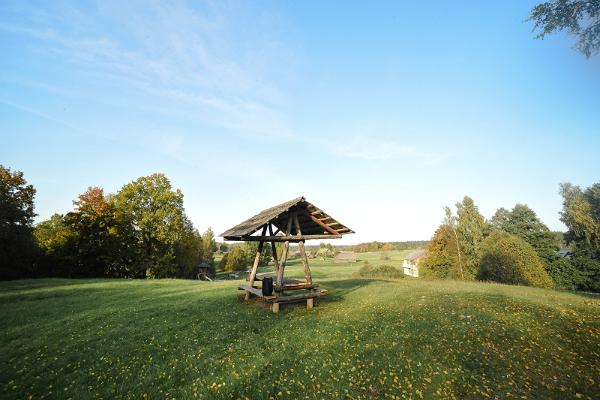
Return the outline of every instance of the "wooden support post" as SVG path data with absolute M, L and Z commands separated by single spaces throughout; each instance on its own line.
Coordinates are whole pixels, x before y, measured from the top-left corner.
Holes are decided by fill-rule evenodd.
M 280 262 L 279 268 L 277 272 L 277 278 L 276 285 L 278 288 L 282 287 L 284 270 L 289 250 L 289 241 L 285 241 Z M 290 236 L 293 217 L 291 213 L 288 220 L 286 235 Z
M 255 258 L 249 279 L 249 287 L 253 287 L 254 282 L 256 275 L 258 266 L 260 262 L 260 259 L 264 243 L 263 241 L 260 241 L 258 245 L 257 254 L 256 252 Z M 249 300 L 250 298 L 250 292 L 247 291 L 245 295 L 245 300 Z M 263 228 L 262 232 L 262 236 L 265 236 L 267 228 L 266 224 Z
M 273 313 L 278 313 L 279 311 L 279 303 L 274 302 L 273 304 L 272 302 L 272 309 Z
M 308 298 L 307 301 L 307 309 L 312 309 L 314 305 L 314 298 Z
M 279 263 L 277 254 L 276 245 L 274 241 L 271 241 L 271 248 L 272 256 L 274 261 L 275 269 L 276 276 L 279 270 Z M 269 223 L 269 234 L 270 236 L 274 236 L 273 231 L 272 225 L 273 224 Z
M 298 244 L 302 261 L 303 263 L 306 283 L 312 284 L 312 277 L 307 257 L 303 240 L 298 243 Z M 301 237 L 302 233 L 298 219 L 297 214 L 294 214 L 294 222 L 296 226 L 296 234 Z

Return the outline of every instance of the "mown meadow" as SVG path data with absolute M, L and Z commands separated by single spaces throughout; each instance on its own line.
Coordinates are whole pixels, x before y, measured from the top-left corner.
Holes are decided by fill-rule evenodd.
M 247 398 L 251 399 L 308 398 L 600 398 L 600 297 L 543 289 L 474 282 L 430 281 L 408 278 L 393 280 L 356 278 L 353 274 L 362 264 L 336 264 L 323 260 L 310 260 L 315 279 L 331 292 L 310 312 L 301 305 L 283 307 L 279 314 L 272 314 L 267 308 L 242 302 L 236 289 L 239 279 L 210 282 L 183 280 L 40 279 L 0 282 L 1 353 L 0 364 L 0 397 L 8 399 L 39 398 L 83 399 L 90 398 Z M 400 265 L 404 252 L 394 251 L 387 253 L 360 253 L 359 258 L 374 264 Z M 290 261 L 289 276 L 303 276 L 302 268 L 298 260 Z

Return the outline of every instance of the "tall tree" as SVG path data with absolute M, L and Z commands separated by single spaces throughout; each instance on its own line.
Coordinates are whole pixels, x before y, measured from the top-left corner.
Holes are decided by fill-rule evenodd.
M 214 254 L 217 250 L 217 246 L 214 234 L 211 227 L 207 227 L 209 228 L 202 234 L 202 255 L 203 261 L 207 262 L 212 265 L 214 264 Z
M 77 200 L 72 202 L 76 209 L 65 216 L 65 224 L 71 229 L 76 254 L 72 272 L 73 276 L 93 277 L 116 276 L 121 275 L 118 247 L 117 227 L 114 204 L 106 200 L 103 189 L 96 187 L 89 187 L 84 193 L 78 196 Z
M 568 260 L 561 257 L 556 253 L 560 247 L 560 238 L 553 232 L 541 221 L 533 210 L 526 205 L 517 203 L 511 211 L 502 208 L 497 211 L 490 221 L 492 229 L 500 230 L 518 236 L 532 246 L 542 261 L 547 272 L 551 276 L 557 287 L 572 289 L 576 287 L 581 278 L 580 274 L 575 270 Z
M 564 183 L 559 186 L 563 200 L 563 210 L 561 214 L 561 221 L 569 228 L 564 238 L 573 249 L 572 264 L 583 274 L 584 278 L 580 285 L 580 289 L 600 291 L 600 183 L 596 183 L 585 190 L 569 183 Z
M 457 220 L 456 216 L 454 216 L 450 207 L 447 206 L 444 208 L 445 212 L 445 217 L 444 224 L 448 230 L 452 233 L 455 249 L 456 247 L 457 261 L 458 265 L 461 279 L 465 278 L 460 247 L 460 243 L 457 232 Z
M 600 0 L 554 0 L 545 2 L 535 6 L 532 10 L 529 19 L 535 23 L 534 29 L 539 32 L 536 38 L 543 39 L 546 35 L 559 31 L 567 30 L 568 34 L 578 37 L 575 47 L 588 58 L 599 51 L 600 47 Z
M 419 274 L 426 278 L 457 279 L 464 279 L 464 274 L 462 270 L 462 266 L 459 262 L 459 246 L 457 246 L 457 237 L 455 229 L 444 222 L 436 231 L 427 246 L 425 259 L 419 265 Z
M 497 211 L 490 221 L 492 227 L 512 234 L 521 237 L 535 249 L 539 256 L 545 259 L 549 259 L 559 250 L 560 244 L 557 236 L 539 219 L 534 210 L 523 204 L 516 204 L 511 211 L 502 208 Z
M 485 232 L 487 227 L 484 217 L 479 213 L 478 209 L 471 197 L 465 196 L 462 202 L 456 204 L 458 217 L 457 218 L 456 230 L 459 238 L 461 254 L 464 256 L 464 278 L 470 280 L 475 279 L 479 265 L 480 257 L 480 253 L 479 244 L 483 241 Z
M 203 242 L 202 237 L 198 231 L 188 219 L 185 219 L 181 238 L 176 242 L 175 249 L 175 263 L 178 269 L 170 276 L 174 277 L 187 278 L 191 278 L 195 277 L 198 271 L 198 266 L 203 258 Z
M 125 185 L 114 197 L 117 218 L 119 225 L 119 234 L 128 245 L 127 250 L 128 266 L 132 275 L 137 276 L 162 277 L 176 275 L 178 268 L 176 261 L 175 248 L 178 241 L 182 239 L 187 221 L 183 206 L 183 193 L 179 190 L 172 190 L 172 186 L 164 174 L 156 173 L 136 180 Z
M 77 254 L 75 246 L 75 233 L 67 224 L 63 215 L 55 213 L 48 219 L 37 224 L 34 229 L 34 236 L 38 247 L 40 251 L 39 264 L 39 276 L 54 277 L 73 277 L 73 266 L 78 262 L 76 258 Z
M 18 171 L 12 171 L 0 164 L 0 279 L 13 279 L 21 277 L 32 276 L 34 272 L 33 267 L 35 247 L 32 233 L 33 229 L 34 207 L 35 188 L 26 181 L 22 172 Z

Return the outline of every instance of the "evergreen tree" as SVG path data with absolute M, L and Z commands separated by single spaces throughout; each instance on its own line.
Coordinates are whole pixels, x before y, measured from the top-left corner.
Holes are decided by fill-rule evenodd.
M 201 238 L 202 242 L 202 257 L 203 261 L 208 263 L 212 265 L 214 264 L 214 254 L 217 250 L 217 246 L 214 234 L 210 226 L 203 234 Z
M 471 280 L 475 278 L 479 266 L 480 258 L 479 244 L 483 241 L 485 232 L 487 227 L 484 217 L 479 212 L 477 207 L 469 196 L 465 196 L 462 202 L 456 204 L 458 217 L 456 229 L 460 244 L 460 251 L 464 260 L 464 279 Z
M 459 262 L 458 252 L 458 248 L 456 240 L 456 236 L 453 228 L 446 224 L 442 224 L 436 231 L 434 235 L 428 244 L 426 251 L 426 257 L 419 265 L 419 275 L 425 278 L 456 279 L 464 279 Z

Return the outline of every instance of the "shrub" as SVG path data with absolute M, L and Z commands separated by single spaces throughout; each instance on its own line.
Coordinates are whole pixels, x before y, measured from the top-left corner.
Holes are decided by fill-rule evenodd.
M 389 265 L 371 266 L 366 260 L 363 265 L 354 275 L 359 277 L 368 278 L 404 278 L 404 275 L 401 271 L 394 267 Z
M 482 242 L 481 249 L 482 257 L 479 268 L 477 279 L 492 281 L 509 284 L 522 285 L 541 287 L 552 287 L 553 283 L 544 266 L 533 247 L 522 239 L 518 237 L 502 231 L 494 231 Z

